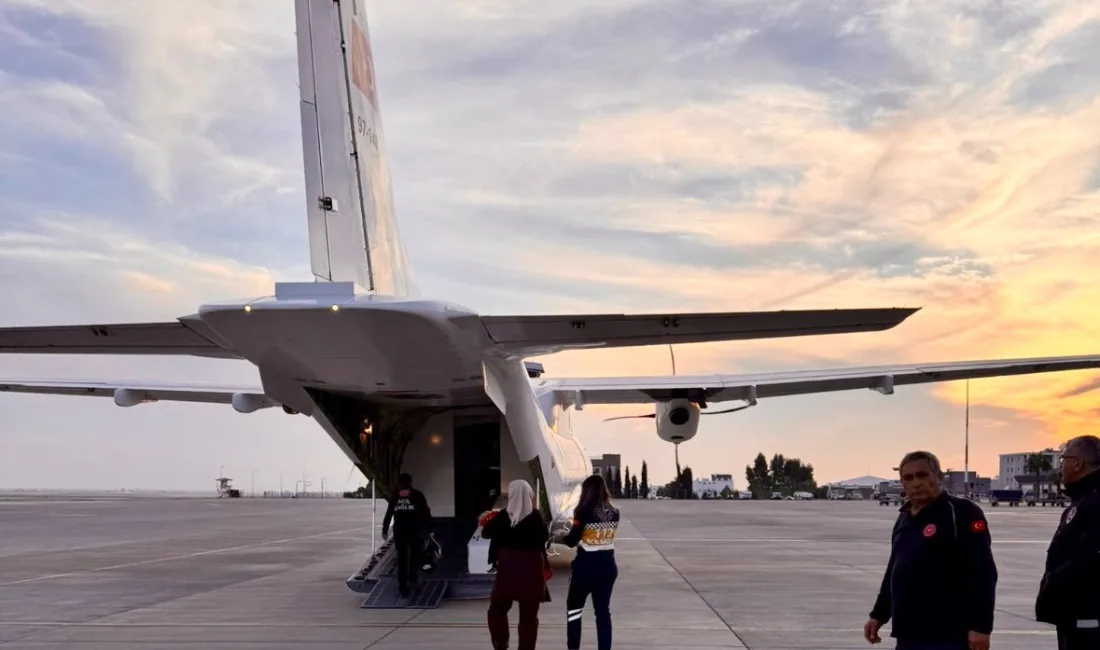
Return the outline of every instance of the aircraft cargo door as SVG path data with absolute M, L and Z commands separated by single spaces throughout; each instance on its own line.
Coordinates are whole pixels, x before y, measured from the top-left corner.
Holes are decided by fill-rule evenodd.
M 469 529 L 469 534 L 473 533 L 478 515 L 492 507 L 501 488 L 501 462 L 500 423 L 499 416 L 491 420 L 464 421 L 456 416 L 454 430 L 454 478 L 455 518 Z

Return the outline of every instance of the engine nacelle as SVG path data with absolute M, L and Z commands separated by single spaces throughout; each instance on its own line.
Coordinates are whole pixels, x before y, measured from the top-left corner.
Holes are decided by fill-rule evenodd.
M 232 406 L 237 412 L 247 414 L 270 406 L 262 395 L 246 393 L 234 393 L 231 398 L 231 402 Z
M 656 407 L 656 422 L 658 435 L 662 440 L 677 444 L 688 441 L 695 436 L 698 428 L 700 416 L 700 410 L 698 405 L 686 399 L 674 399 L 667 402 L 657 402 Z

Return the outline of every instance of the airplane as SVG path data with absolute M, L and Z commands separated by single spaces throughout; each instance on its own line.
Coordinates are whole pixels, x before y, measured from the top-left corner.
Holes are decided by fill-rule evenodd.
M 886 331 L 915 314 L 915 307 L 712 313 L 525 315 L 483 315 L 457 304 L 421 296 L 395 218 L 370 39 L 363 0 L 295 0 L 308 241 L 313 282 L 277 282 L 271 295 L 199 305 L 197 311 L 173 321 L 0 329 L 0 352 L 20 354 L 175 355 L 244 360 L 258 369 L 259 386 L 226 386 L 120 381 L 35 381 L 0 378 L 0 391 L 108 397 L 123 408 L 163 401 L 224 404 L 243 414 L 271 408 L 312 418 L 360 471 L 388 497 L 400 471 L 411 472 L 439 518 L 457 522 L 451 545 L 472 548 L 477 517 L 514 478 L 533 482 L 553 532 L 569 527 L 582 482 L 594 470 L 570 417 L 588 405 L 652 404 L 657 436 L 676 445 L 691 440 L 712 403 L 739 402 L 749 408 L 762 398 L 869 389 L 891 396 L 895 387 L 963 379 L 1099 368 L 1100 355 L 895 365 L 856 368 L 694 376 L 552 378 L 531 358 L 561 351 Z M 349 580 L 349 586 L 362 592 L 371 587 L 368 565 Z

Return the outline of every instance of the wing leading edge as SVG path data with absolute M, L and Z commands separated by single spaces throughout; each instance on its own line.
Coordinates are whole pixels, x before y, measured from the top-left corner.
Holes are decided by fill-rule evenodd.
M 239 357 L 196 330 L 203 329 L 202 323 L 196 320 L 182 319 L 176 322 L 0 328 L 0 353 L 39 354 L 186 355 L 230 359 Z
M 859 389 L 871 389 L 890 395 L 896 386 L 971 379 L 1100 368 L 1100 355 L 1087 356 L 1057 357 L 916 364 L 727 375 L 556 379 L 543 380 L 540 385 L 571 395 L 573 400 L 582 404 L 616 404 L 649 403 L 681 397 L 707 402 L 720 402 L 738 400 L 753 402 L 758 398 L 799 395 Z
M 493 342 L 501 348 L 518 356 L 535 356 L 571 349 L 694 343 L 882 331 L 896 327 L 919 309 L 913 308 L 882 308 L 878 309 L 851 309 L 751 312 L 662 314 L 627 315 L 614 314 L 531 316 L 482 316 L 481 320 Z
M 231 404 L 236 411 L 248 413 L 261 409 L 282 405 L 266 395 L 262 389 L 254 386 L 218 386 L 194 384 L 158 384 L 135 381 L 116 381 L 110 382 L 86 381 L 14 380 L 0 379 L 0 392 L 78 396 L 111 397 L 118 406 L 133 406 L 144 403 L 163 401 L 223 404 Z

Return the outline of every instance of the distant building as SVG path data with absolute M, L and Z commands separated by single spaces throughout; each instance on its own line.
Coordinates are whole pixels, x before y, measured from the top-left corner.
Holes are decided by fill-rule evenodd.
M 599 474 L 607 478 L 607 470 L 610 470 L 612 478 L 619 477 L 621 472 L 621 454 L 604 454 L 602 457 L 590 459 L 592 466 L 593 474 Z
M 731 492 L 734 490 L 733 477 L 729 474 L 713 474 L 708 478 L 693 479 L 693 491 L 697 498 L 710 497 L 718 497 L 727 487 Z
M 827 484 L 826 499 L 864 500 L 873 498 L 877 493 L 881 484 L 890 480 L 883 478 L 868 475 Z
M 963 497 L 983 499 L 988 497 L 993 485 L 991 477 L 981 477 L 975 472 L 970 472 L 968 478 L 962 470 L 945 472 L 942 482 L 943 489 L 950 494 Z
M 869 475 L 840 481 L 830 484 L 831 485 L 856 486 L 877 488 L 879 484 L 893 480 Z
M 1059 471 L 1061 462 L 1061 451 L 1052 451 L 1001 454 L 999 466 L 1000 488 L 1018 490 L 1023 489 L 1016 477 L 1027 473 L 1026 468 L 1027 458 L 1033 454 L 1038 453 L 1051 459 L 1052 471 Z
M 837 483 L 831 483 L 827 485 L 826 498 L 831 499 L 856 500 L 865 500 L 873 498 L 878 488 L 878 485 L 849 485 L 842 482 Z
M 879 498 L 888 497 L 895 495 L 900 495 L 902 491 L 902 484 L 900 480 L 890 480 L 888 481 L 882 481 L 877 488 L 875 496 Z

